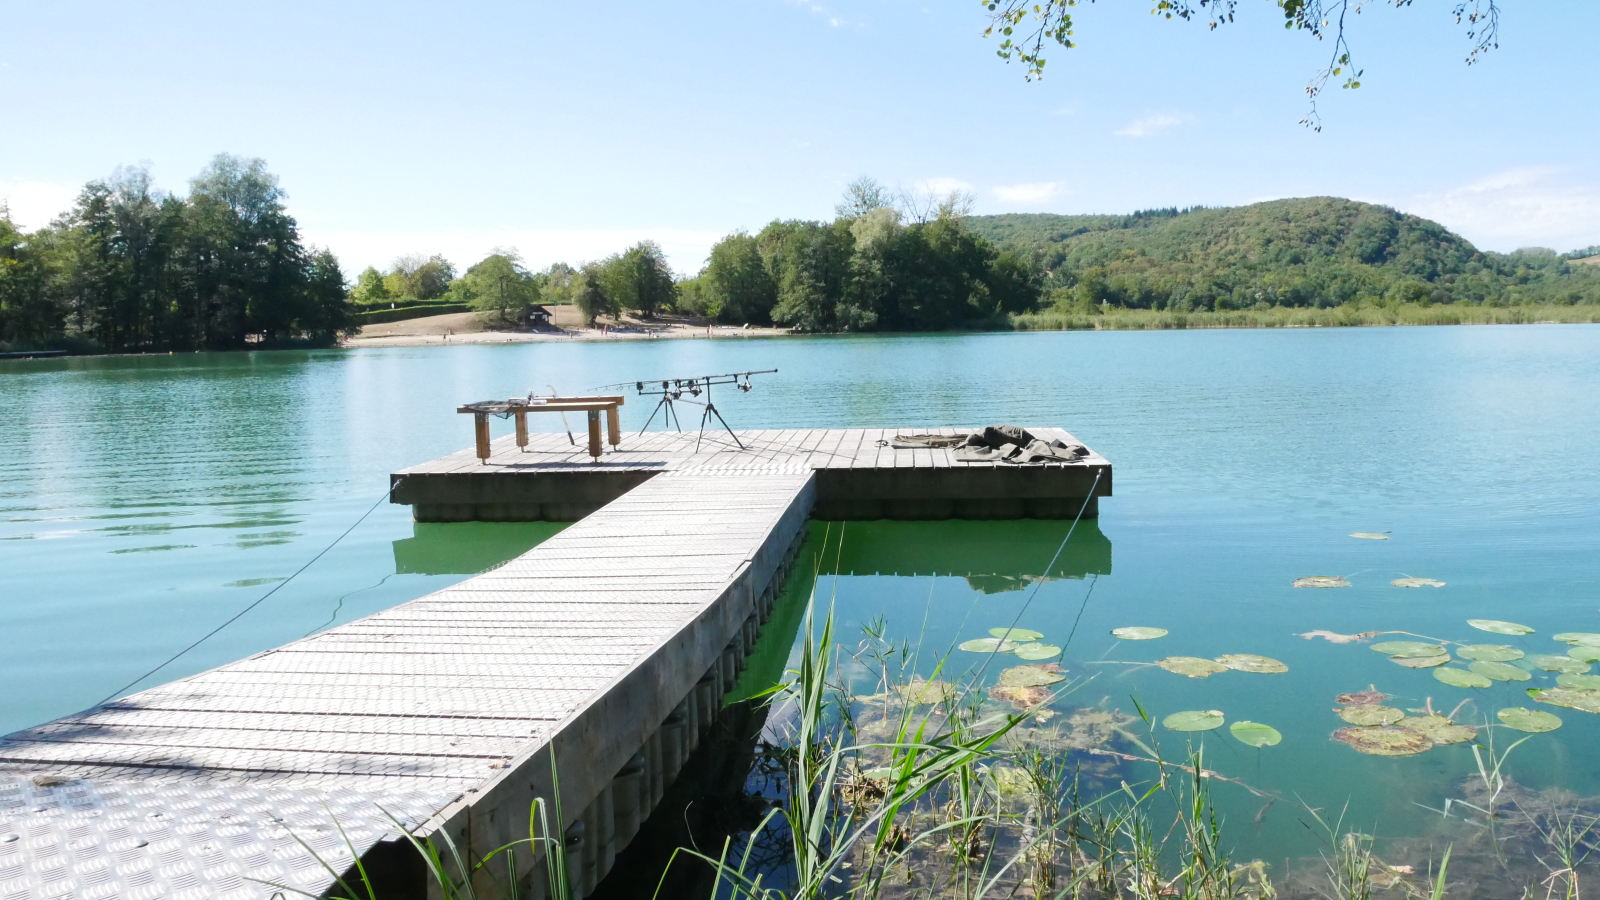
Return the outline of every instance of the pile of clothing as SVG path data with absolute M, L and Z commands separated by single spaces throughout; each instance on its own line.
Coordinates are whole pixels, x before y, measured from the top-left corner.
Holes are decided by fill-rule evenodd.
M 1089 454 L 1088 448 L 1081 444 L 1067 442 L 1057 439 L 1046 442 L 1020 427 L 1011 425 L 997 425 L 984 428 L 982 432 L 962 435 L 940 435 L 924 434 L 896 435 L 890 446 L 899 449 L 954 449 L 953 460 L 960 462 L 1003 462 L 1017 464 L 1060 462 L 1076 462 Z

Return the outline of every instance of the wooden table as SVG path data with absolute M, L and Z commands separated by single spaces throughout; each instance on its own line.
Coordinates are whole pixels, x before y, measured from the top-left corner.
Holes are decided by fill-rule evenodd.
M 504 401 L 487 401 L 468 404 L 458 408 L 458 413 L 470 413 L 474 415 L 477 457 L 486 464 L 491 454 L 489 424 L 489 415 L 514 416 L 516 425 L 517 447 L 525 449 L 528 444 L 527 414 L 531 412 L 586 412 L 588 416 L 588 452 L 596 462 L 601 458 L 600 412 L 606 413 L 607 437 L 614 450 L 620 443 L 620 428 L 618 407 L 624 404 L 624 396 L 593 396 L 589 397 L 515 398 Z

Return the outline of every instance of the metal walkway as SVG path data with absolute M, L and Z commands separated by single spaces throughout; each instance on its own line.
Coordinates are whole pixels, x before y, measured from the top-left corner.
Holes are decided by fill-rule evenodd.
M 136 898 L 271 898 L 273 881 L 315 895 L 334 879 L 299 840 L 340 871 L 351 863 L 334 818 L 361 854 L 397 831 L 390 814 L 410 831 L 446 832 L 479 852 L 526 835 L 529 801 L 549 784 L 549 750 L 557 750 L 564 806 L 580 810 L 609 790 L 614 777 L 715 670 L 780 573 L 815 498 L 810 468 L 769 463 L 714 472 L 676 471 L 649 480 L 519 558 L 450 588 L 270 651 L 0 739 L 0 900 L 132 900 Z

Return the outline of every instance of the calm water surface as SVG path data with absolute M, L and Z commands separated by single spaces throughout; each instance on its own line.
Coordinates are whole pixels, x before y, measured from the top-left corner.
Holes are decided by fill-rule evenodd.
M 1549 634 L 1600 630 L 1600 328 L 1581 326 L 1033 334 L 529 345 L 0 362 L 0 733 L 91 706 L 225 620 L 304 564 L 381 498 L 389 471 L 466 446 L 472 429 L 455 404 L 554 386 L 567 393 L 640 378 L 777 367 L 782 371 L 721 405 L 736 427 L 913 426 L 1010 422 L 1064 425 L 1116 464 L 1116 494 L 1077 538 L 1058 579 L 1044 582 L 1020 621 L 1066 647 L 1066 668 L 1097 677 L 1068 701 L 1166 712 L 1208 708 L 1278 727 L 1284 743 L 1256 752 L 1218 731 L 1204 736 L 1208 766 L 1267 790 L 1292 791 L 1387 834 L 1422 833 L 1475 767 L 1465 744 L 1406 759 L 1367 758 L 1329 740 L 1334 695 L 1375 685 L 1405 708 L 1466 706 L 1457 718 L 1479 723 L 1509 705 L 1551 709 L 1566 725 L 1517 749 L 1508 767 L 1520 783 L 1600 796 L 1600 717 L 1532 704 L 1518 683 L 1477 690 L 1452 689 L 1363 647 L 1299 638 L 1299 632 L 1403 630 L 1458 641 L 1514 644 L 1532 654 L 1565 651 Z M 847 642 L 880 615 L 894 634 L 941 649 L 1011 621 L 1048 559 L 1066 523 L 1005 523 L 1003 531 L 956 525 L 849 523 L 838 580 L 827 579 Z M 235 624 L 139 686 L 192 673 L 435 590 L 525 549 L 553 531 L 549 525 L 413 526 L 406 508 L 382 504 L 329 554 Z M 1304 831 L 1291 808 L 1255 819 L 1262 801 L 1240 790 L 1216 795 L 1250 855 L 1304 855 Z M 1128 662 L 1252 652 L 1285 660 L 1289 674 L 1229 673 L 1198 681 Z M 1467 618 L 1514 619 L 1538 630 L 1530 637 L 1498 637 L 1469 629 Z M 1172 632 L 1159 642 L 1113 642 L 1109 629 L 1150 624 Z M 1351 588 L 1296 591 L 1295 577 L 1344 574 Z M 1441 579 L 1444 589 L 1390 587 L 1402 575 Z M 1164 747 L 1180 753 L 1191 737 L 1157 731 Z M 626 406 L 623 423 L 641 424 L 648 407 Z M 1388 542 L 1352 540 L 1353 531 L 1391 533 Z

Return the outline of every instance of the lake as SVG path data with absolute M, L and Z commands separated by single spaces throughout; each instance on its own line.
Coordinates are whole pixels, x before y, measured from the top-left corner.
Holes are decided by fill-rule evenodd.
M 267 600 L 135 688 L 184 676 L 436 590 L 531 547 L 558 526 L 412 524 L 407 509 L 382 503 L 389 471 L 468 446 L 471 419 L 453 412 L 459 402 L 548 390 L 567 394 L 642 378 L 779 368 L 753 391 L 718 401 L 734 427 L 928 426 L 1010 422 L 1062 425 L 1116 465 L 1116 495 L 1080 527 L 1064 560 L 1042 576 L 1069 523 L 847 523 L 837 574 L 819 582 L 819 595 L 835 598 L 840 642 L 852 646 L 882 616 L 890 635 L 924 648 L 920 665 L 993 627 L 1018 624 L 1065 648 L 1062 665 L 1074 678 L 1094 676 L 1056 704 L 1135 711 L 1135 701 L 1157 721 L 1181 710 L 1222 710 L 1228 721 L 1251 720 L 1280 730 L 1282 743 L 1257 749 L 1213 732 L 1153 731 L 1165 755 L 1204 745 L 1207 768 L 1283 797 L 1296 798 L 1383 838 L 1472 843 L 1469 825 L 1435 812 L 1479 778 L 1469 742 L 1405 758 L 1366 756 L 1330 740 L 1338 695 L 1374 687 L 1402 710 L 1435 708 L 1472 725 L 1500 751 L 1523 734 L 1499 727 L 1496 713 L 1515 706 L 1558 714 L 1563 727 L 1521 744 L 1504 769 L 1524 794 L 1558 788 L 1600 797 L 1600 717 L 1532 702 L 1526 688 L 1554 686 L 1554 675 L 1519 661 L 1530 681 L 1457 688 L 1353 643 L 1298 636 L 1315 631 L 1410 633 L 1454 642 L 1507 645 L 1529 657 L 1568 651 L 1556 632 L 1600 632 L 1600 329 L 1591 326 L 1218 330 L 549 344 L 0 362 L 0 734 L 95 704 L 222 624 L 362 520 L 343 541 Z M 1282 865 L 1317 851 L 1294 799 L 1268 808 L 1256 793 L 1221 783 L 1213 791 L 1241 855 Z M 1227 672 L 1195 680 L 1147 664 L 1172 656 L 1265 655 L 1288 664 L 1288 673 Z M 1501 635 L 1468 627 L 1467 619 L 1510 620 L 1535 630 L 1529 635 Z M 1109 632 L 1150 625 L 1169 631 L 1154 641 L 1116 641 Z M 1343 576 L 1351 586 L 1327 590 L 1291 587 L 1303 576 Z M 624 427 L 639 428 L 649 406 L 624 406 Z M 1431 578 L 1445 587 L 1395 588 L 1395 579 Z M 981 655 L 951 651 L 952 666 L 981 665 Z

